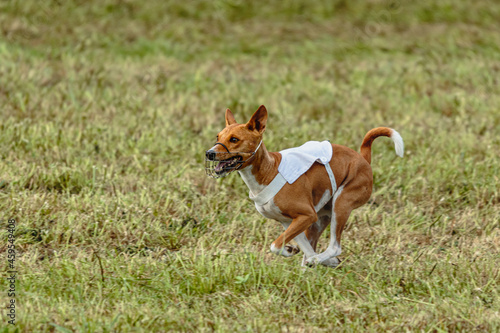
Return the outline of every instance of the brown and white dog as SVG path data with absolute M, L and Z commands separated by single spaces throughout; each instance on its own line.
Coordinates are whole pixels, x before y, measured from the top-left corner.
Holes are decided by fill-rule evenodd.
M 321 264 L 325 266 L 336 267 L 340 261 L 336 258 L 341 252 L 340 241 L 342 232 L 351 212 L 368 201 L 372 191 L 373 179 L 371 165 L 371 146 L 374 139 L 380 136 L 390 137 L 394 142 L 397 155 L 403 157 L 404 145 L 401 137 L 395 130 L 385 127 L 380 127 L 371 130 L 366 134 L 359 153 L 345 146 L 332 144 L 332 158 L 326 165 L 316 162 L 292 184 L 285 181 L 273 196 L 265 202 L 255 203 L 257 209 L 264 217 L 280 221 L 286 230 L 271 244 L 271 252 L 288 257 L 298 253 L 300 249 L 288 244 L 293 238 L 304 254 L 302 265 Z M 265 106 L 260 106 L 246 124 L 238 124 L 230 110 L 226 110 L 226 127 L 217 135 L 217 142 L 206 154 L 206 170 L 210 176 L 217 178 L 225 176 L 233 171 L 237 170 L 249 188 L 251 197 L 266 191 L 279 175 L 278 168 L 282 159 L 282 154 L 278 152 L 268 152 L 262 141 L 263 134 L 266 128 L 268 114 Z M 331 235 L 328 249 L 317 255 L 316 248 L 319 237 L 331 222 Z

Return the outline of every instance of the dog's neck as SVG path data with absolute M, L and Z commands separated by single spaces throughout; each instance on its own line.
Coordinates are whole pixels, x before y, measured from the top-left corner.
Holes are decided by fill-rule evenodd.
M 256 153 L 255 157 L 251 163 L 238 171 L 251 192 L 255 195 L 262 191 L 275 177 L 278 172 L 278 167 L 281 160 L 281 154 L 277 153 L 269 153 L 263 143 L 260 148 Z

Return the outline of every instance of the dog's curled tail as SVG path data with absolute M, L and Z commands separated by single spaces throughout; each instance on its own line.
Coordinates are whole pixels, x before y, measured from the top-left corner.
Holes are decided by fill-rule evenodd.
M 371 147 L 372 143 L 377 137 L 381 136 L 385 136 L 390 137 L 393 141 L 395 145 L 396 154 L 401 157 L 403 157 L 404 151 L 404 144 L 403 140 L 401 136 L 398 132 L 393 129 L 386 127 L 379 127 L 371 130 L 366 134 L 363 141 L 360 149 L 360 153 L 370 165 L 371 163 Z

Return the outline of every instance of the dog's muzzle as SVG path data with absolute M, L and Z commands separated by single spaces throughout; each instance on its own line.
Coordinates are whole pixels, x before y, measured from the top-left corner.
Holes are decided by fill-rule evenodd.
M 234 171 L 240 169 L 243 164 L 251 160 L 256 153 L 262 144 L 262 140 L 257 147 L 254 152 L 230 152 L 228 148 L 224 144 L 220 143 L 216 143 L 215 145 L 220 145 L 224 147 L 227 152 L 216 152 L 215 150 L 211 149 L 205 152 L 205 169 L 208 176 L 214 178 L 219 178 L 224 177 Z M 242 155 L 251 155 L 245 160 Z
M 239 169 L 244 162 L 242 156 L 237 153 L 218 153 L 210 150 L 206 152 L 205 165 L 205 169 L 208 176 L 214 178 L 219 178 L 227 176 L 230 173 L 234 171 Z M 216 157 L 221 154 L 225 159 L 221 160 Z

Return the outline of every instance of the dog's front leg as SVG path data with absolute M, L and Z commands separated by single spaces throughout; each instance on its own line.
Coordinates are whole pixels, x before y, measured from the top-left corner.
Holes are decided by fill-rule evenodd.
M 326 215 L 321 217 L 305 231 L 305 235 L 313 250 L 309 256 L 303 255 L 302 266 L 308 266 L 307 262 L 308 258 L 310 258 L 317 255 L 316 250 L 317 244 L 322 233 L 327 228 L 330 223 L 330 215 Z
M 335 211 L 333 211 L 331 223 L 331 232 L 330 243 L 327 249 L 323 252 L 307 258 L 303 260 L 303 265 L 310 266 L 315 266 L 316 264 L 320 264 L 324 266 L 335 267 L 339 265 L 340 261 L 337 257 L 341 253 L 341 249 L 340 245 L 336 236 L 337 228 L 337 220 L 336 216 Z
M 310 225 L 316 221 L 317 217 L 316 216 L 300 215 L 298 217 L 294 218 L 290 225 L 287 228 L 285 223 L 282 224 L 286 229 L 271 245 L 271 252 L 272 252 L 278 255 L 282 255 L 286 257 L 290 257 L 298 252 L 293 251 L 293 247 L 285 245 L 293 239 L 298 243 L 299 247 L 304 253 L 308 257 L 313 256 L 316 254 L 308 240 L 304 232 Z
M 282 255 L 286 257 L 289 257 L 297 254 L 300 252 L 300 248 L 294 245 L 290 244 L 284 244 L 282 251 L 276 251 L 276 249 L 271 249 L 272 252 L 278 255 Z M 291 222 L 280 222 L 285 230 L 290 226 Z

